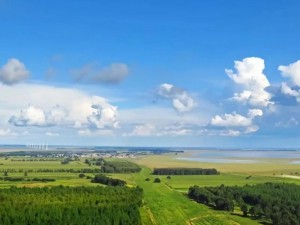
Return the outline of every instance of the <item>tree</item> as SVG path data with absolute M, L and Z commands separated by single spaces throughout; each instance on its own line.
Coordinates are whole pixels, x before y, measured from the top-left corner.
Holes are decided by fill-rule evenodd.
M 242 204 L 240 207 L 241 211 L 242 211 L 244 216 L 247 216 L 248 210 L 248 206 L 246 204 Z
M 24 176 L 27 176 L 28 174 L 27 170 L 24 171 Z
M 167 179 L 171 179 L 171 176 L 167 176 Z
M 160 178 L 155 178 L 154 181 L 154 183 L 160 183 L 161 182 Z
M 79 178 L 84 178 L 85 176 L 85 174 L 81 173 L 79 174 Z
M 8 172 L 6 171 L 4 171 L 4 176 L 8 176 Z
M 146 178 L 145 181 L 150 181 L 150 178 Z

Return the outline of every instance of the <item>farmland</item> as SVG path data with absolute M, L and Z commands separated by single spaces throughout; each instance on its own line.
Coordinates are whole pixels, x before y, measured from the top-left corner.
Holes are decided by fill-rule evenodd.
M 161 155 L 146 155 L 135 158 L 125 159 L 108 158 L 107 161 L 127 164 L 127 162 L 131 162 L 141 167 L 141 171 L 133 173 L 106 173 L 108 177 L 124 180 L 129 187 L 139 186 L 144 190 L 143 205 L 140 209 L 140 212 L 143 224 L 147 225 L 172 224 L 183 224 L 206 225 L 210 224 L 247 225 L 251 225 L 260 224 L 260 220 L 243 217 L 241 212 L 237 207 L 233 213 L 219 211 L 215 211 L 204 205 L 198 204 L 186 197 L 186 194 L 190 186 L 197 185 L 201 187 L 210 186 L 219 186 L 223 184 L 227 186 L 242 186 L 246 184 L 256 184 L 268 182 L 279 183 L 291 183 L 300 184 L 300 179 L 294 179 L 300 171 L 300 166 L 296 165 L 280 163 L 280 159 L 267 161 L 266 163 L 246 164 L 205 163 L 177 160 L 175 155 L 170 153 Z M 15 156 L 13 157 L 4 157 L 0 158 L 0 170 L 3 174 L 0 183 L 0 188 L 7 188 L 12 186 L 23 187 L 68 186 L 82 186 L 95 187 L 101 185 L 96 183 L 92 183 L 90 178 L 95 176 L 98 173 L 84 173 L 84 177 L 80 177 L 78 171 L 96 169 L 100 167 L 94 163 L 87 163 L 85 158 L 79 159 L 75 161 L 71 161 L 66 164 L 60 163 L 65 159 L 61 158 L 53 160 L 30 160 L 30 158 L 20 157 Z M 178 168 L 182 167 L 191 168 L 215 168 L 222 173 L 219 175 L 172 175 L 168 177 L 165 175 L 152 175 L 152 169 L 161 167 L 170 168 Z M 51 182 L 33 181 L 34 178 L 48 178 L 56 180 Z M 16 178 L 22 178 L 22 181 L 11 181 L 5 180 L 5 177 Z M 161 182 L 157 184 L 153 182 L 155 178 L 159 178 Z M 45 169 L 53 172 L 37 172 Z M 4 171 L 12 171 L 5 174 Z M 148 177 L 149 181 L 145 181 Z

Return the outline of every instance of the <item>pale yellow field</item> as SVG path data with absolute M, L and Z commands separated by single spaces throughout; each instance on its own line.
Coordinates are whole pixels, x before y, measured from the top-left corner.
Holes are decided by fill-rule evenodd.
M 176 156 L 174 153 L 170 154 L 162 155 L 150 155 L 136 158 L 130 160 L 140 165 L 144 165 L 152 169 L 162 167 L 186 167 L 193 168 L 191 167 L 210 168 L 215 168 L 222 172 L 239 173 L 255 175 L 265 175 L 269 176 L 278 175 L 290 175 L 296 173 L 300 174 L 300 164 L 289 164 L 289 159 L 264 159 L 261 161 L 253 163 L 215 163 L 203 162 L 180 160 L 176 159 L 179 157 L 187 157 L 191 154 L 196 152 L 188 151 L 184 153 L 178 153 Z

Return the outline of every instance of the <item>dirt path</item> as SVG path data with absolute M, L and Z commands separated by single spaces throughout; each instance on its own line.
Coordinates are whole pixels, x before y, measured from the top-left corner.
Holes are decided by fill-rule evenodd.
M 153 215 L 150 208 L 147 206 L 146 205 L 146 210 L 150 218 L 153 225 L 157 225 L 157 224 Z

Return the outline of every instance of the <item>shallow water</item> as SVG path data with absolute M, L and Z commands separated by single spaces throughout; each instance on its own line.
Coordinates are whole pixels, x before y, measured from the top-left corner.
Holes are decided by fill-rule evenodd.
M 216 158 L 196 158 L 180 157 L 176 159 L 181 160 L 194 161 L 203 162 L 220 163 L 254 163 L 258 162 L 257 160 L 237 159 L 232 159 Z
M 264 162 L 268 159 L 282 159 L 289 160 L 288 164 L 300 164 L 300 151 L 290 151 L 286 150 L 274 151 L 270 150 L 266 151 L 252 150 L 205 150 L 201 151 L 197 151 L 189 157 L 185 157 L 177 158 L 179 160 L 183 160 L 203 162 L 218 163 L 253 163 Z
M 200 153 L 195 154 L 195 157 L 216 158 L 257 158 L 262 159 L 260 158 L 275 159 L 291 159 L 300 158 L 300 151 L 270 151 L 272 150 L 266 151 L 253 150 L 249 151 L 244 150 L 236 151 L 238 150 L 234 151 L 218 150 L 220 151 L 204 151 Z

